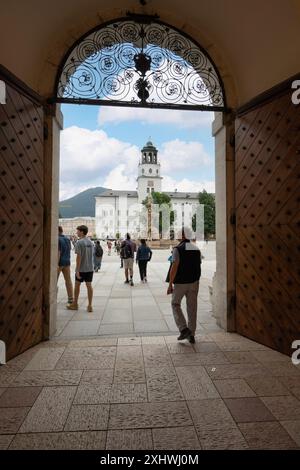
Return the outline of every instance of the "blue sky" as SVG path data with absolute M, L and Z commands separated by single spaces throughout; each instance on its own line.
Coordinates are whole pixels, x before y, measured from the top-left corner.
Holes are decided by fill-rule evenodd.
M 64 104 L 61 108 L 64 116 L 64 129 L 61 134 L 61 161 L 60 184 L 60 199 L 64 199 L 90 187 L 97 186 L 103 186 L 115 189 L 135 189 L 136 183 L 137 168 L 140 150 L 150 136 L 152 141 L 159 151 L 159 158 L 162 165 L 163 190 L 169 190 L 198 191 L 204 188 L 210 191 L 214 191 L 214 140 L 211 135 L 211 123 L 214 113 L 193 111 L 153 110 L 132 108 L 102 107 L 97 106 L 71 105 Z

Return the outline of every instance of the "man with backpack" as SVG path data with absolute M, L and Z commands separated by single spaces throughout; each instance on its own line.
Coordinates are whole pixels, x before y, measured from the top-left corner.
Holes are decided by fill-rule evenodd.
M 126 238 L 127 239 L 122 242 L 120 254 L 123 261 L 123 265 L 125 269 L 125 284 L 129 284 L 132 286 L 134 285 L 133 280 L 133 271 L 134 257 L 134 253 L 136 250 L 136 244 L 131 240 L 130 235 L 129 233 L 126 234 Z M 130 275 L 130 281 L 129 278 L 129 273 Z
M 100 244 L 100 242 L 101 241 L 97 240 L 94 249 L 94 271 L 97 272 L 98 272 L 101 267 L 102 260 L 103 254 L 103 249 Z

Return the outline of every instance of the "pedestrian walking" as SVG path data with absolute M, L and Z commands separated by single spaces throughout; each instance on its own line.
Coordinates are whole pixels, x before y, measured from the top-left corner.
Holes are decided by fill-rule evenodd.
M 71 244 L 70 239 L 63 235 L 63 229 L 60 225 L 58 228 L 58 262 L 57 281 L 62 271 L 64 277 L 68 298 L 68 304 L 73 304 L 73 285 L 72 285 L 70 268 L 71 262 Z
M 173 250 L 172 262 L 169 279 L 169 284 L 167 294 L 172 294 L 172 306 L 173 316 L 180 333 L 178 340 L 188 339 L 190 343 L 195 343 L 195 335 L 197 320 L 197 300 L 199 288 L 199 282 L 201 274 L 201 253 L 197 245 L 191 242 L 192 234 L 191 229 L 184 227 L 180 232 L 178 238 L 180 242 Z M 182 298 L 186 296 L 186 302 L 188 325 L 181 307 Z
M 101 269 L 102 260 L 103 254 L 103 249 L 101 245 L 99 240 L 97 240 L 95 244 L 94 251 L 94 271 L 97 272 Z
M 136 246 L 135 242 L 132 241 L 129 233 L 126 234 L 126 239 L 122 242 L 120 254 L 121 254 L 121 259 L 123 260 L 123 264 L 125 272 L 125 284 L 129 283 L 132 287 L 134 285 L 133 280 L 133 270 L 134 258 L 134 254 L 136 251 Z M 130 275 L 130 280 L 129 278 Z
M 77 227 L 77 234 L 79 238 L 75 246 L 76 260 L 75 277 L 74 302 L 66 307 L 70 310 L 78 310 L 78 300 L 80 292 L 80 287 L 81 283 L 85 282 L 87 290 L 88 296 L 88 302 L 87 311 L 92 313 L 93 309 L 92 307 L 93 291 L 92 284 L 94 267 L 93 264 L 93 251 L 94 246 L 91 240 L 87 238 L 88 226 L 82 225 Z
M 145 239 L 141 239 L 141 244 L 138 249 L 137 252 L 136 259 L 136 263 L 138 263 L 139 267 L 141 282 L 146 284 L 147 280 L 147 263 L 151 260 L 152 256 L 152 250 L 146 245 L 146 241 Z

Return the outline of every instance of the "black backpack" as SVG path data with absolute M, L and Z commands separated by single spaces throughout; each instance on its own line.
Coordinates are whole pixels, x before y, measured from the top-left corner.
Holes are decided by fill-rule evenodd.
M 100 245 L 96 245 L 95 252 L 96 257 L 102 257 L 103 255 L 103 250 L 101 246 Z
M 127 259 L 132 257 L 132 251 L 131 247 L 129 243 L 125 243 L 123 247 L 121 249 L 121 256 L 123 259 Z

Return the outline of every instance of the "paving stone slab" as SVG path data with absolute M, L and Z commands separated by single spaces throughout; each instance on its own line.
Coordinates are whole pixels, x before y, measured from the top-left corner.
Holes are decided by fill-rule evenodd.
M 184 396 L 186 400 L 196 400 L 212 398 L 218 398 L 219 396 L 218 392 L 215 387 L 212 381 L 204 368 L 200 366 L 191 366 L 187 367 L 177 367 L 175 368 Z
M 74 405 L 71 407 L 69 415 L 64 428 L 65 431 L 94 430 L 106 430 L 108 421 L 109 413 L 109 405 L 102 404 L 104 405 Z
M 64 432 L 42 433 L 17 434 L 10 446 L 11 450 L 105 450 L 106 435 L 106 431 L 82 431 L 80 432 Z
M 156 402 L 154 403 L 132 404 L 112 404 L 111 406 L 109 424 L 109 429 L 124 429 L 164 427 L 175 427 L 180 426 L 193 425 L 185 402 L 162 402 L 164 403 Z
M 154 449 L 159 450 L 197 450 L 202 449 L 198 439 L 197 434 L 193 426 L 183 426 L 181 427 L 160 428 L 152 430 L 153 435 Z
M 32 406 L 40 393 L 43 387 L 17 387 L 15 388 L 8 388 L 5 393 L 1 395 L 0 400 L 0 408 L 7 407 L 28 407 Z
M 19 431 L 20 433 L 39 432 L 43 432 L 62 431 L 70 409 L 73 400 L 76 392 L 76 387 L 71 386 L 65 387 L 45 387 L 42 391 L 26 417 Z
M 254 391 L 252 390 L 244 379 L 231 379 L 227 380 L 216 380 L 213 382 L 219 393 L 222 398 L 232 398 L 251 397 L 255 397 L 256 395 Z
M 297 448 L 297 445 L 280 423 L 273 421 L 275 422 L 263 422 L 265 423 L 258 422 L 240 423 L 239 427 L 248 443 L 248 444 L 251 449 L 281 450 L 288 449 L 293 449 Z
M 256 397 L 251 397 L 247 398 L 233 398 L 223 399 L 226 405 L 230 411 L 233 417 L 237 423 L 249 422 L 274 421 L 275 417 L 274 416 L 265 405 L 262 400 Z
M 82 374 L 82 370 L 52 370 L 50 371 L 25 371 L 21 372 L 15 380 L 11 384 L 12 387 L 28 387 L 51 386 L 65 386 L 78 385 L 80 381 Z
M 109 430 L 107 434 L 107 438 L 106 449 L 109 450 L 145 450 L 149 450 L 153 449 L 152 435 L 151 430 L 147 429 L 129 429 L 125 430 Z

